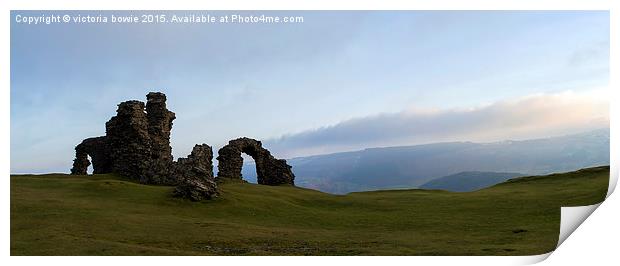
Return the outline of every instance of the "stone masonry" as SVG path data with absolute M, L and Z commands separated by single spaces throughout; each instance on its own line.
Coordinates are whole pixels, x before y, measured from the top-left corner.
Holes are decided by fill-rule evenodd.
M 83 140 L 80 144 L 75 147 L 76 154 L 71 171 L 73 175 L 85 175 L 91 162 L 88 157 L 92 160 L 93 174 L 115 173 L 127 178 L 146 184 L 175 185 L 174 195 L 197 201 L 204 199 L 210 199 L 218 195 L 212 164 L 213 155 L 212 148 L 205 144 L 195 146 L 188 157 L 173 161 L 172 150 L 170 143 L 170 136 L 175 114 L 167 109 L 165 94 L 158 92 L 152 92 L 147 95 L 147 104 L 135 100 L 122 102 L 118 105 L 117 114 L 106 123 L 106 135 Z M 241 179 L 241 168 L 243 164 L 241 153 L 249 154 L 255 160 L 259 184 L 269 185 L 294 184 L 294 175 L 286 161 L 274 158 L 269 151 L 263 148 L 260 141 L 247 138 L 240 138 L 229 142 L 226 146 L 219 150 L 219 176 L 231 178 Z
M 235 179 L 242 179 L 241 171 L 243 164 L 243 159 L 240 153 L 244 153 L 250 156 L 255 160 L 257 175 L 257 183 L 265 185 L 278 185 L 287 184 L 294 185 L 294 175 L 289 165 L 282 159 L 275 159 L 267 149 L 262 147 L 262 142 L 245 137 L 229 141 L 229 144 L 225 146 L 218 151 L 219 156 L 217 158 L 219 163 L 218 168 L 218 177 L 223 177 Z
M 205 199 L 210 199 L 214 197 L 218 194 L 217 189 L 217 185 L 214 179 L 213 172 L 212 158 L 213 158 L 212 148 L 205 144 L 200 145 L 195 145 L 190 155 L 186 158 L 179 158 L 176 164 L 175 169 L 176 174 L 180 178 L 174 192 L 174 196 L 187 198 L 193 201 L 199 201 Z

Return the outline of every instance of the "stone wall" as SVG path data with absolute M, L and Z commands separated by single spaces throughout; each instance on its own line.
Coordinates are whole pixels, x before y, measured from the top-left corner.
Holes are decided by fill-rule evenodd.
M 106 140 L 110 148 L 110 158 L 113 172 L 131 179 L 137 180 L 143 183 L 151 183 L 147 173 L 151 165 L 151 141 L 148 130 L 148 124 L 146 114 L 144 111 L 145 106 L 143 102 L 137 101 L 128 101 L 118 104 L 117 115 L 111 118 L 106 124 Z
M 89 165 L 88 156 L 91 155 L 93 166 L 93 173 L 115 173 L 142 183 L 172 185 L 176 184 L 179 179 L 176 174 L 170 144 L 170 135 L 175 114 L 166 108 L 166 97 L 163 93 L 152 92 L 147 95 L 147 103 L 135 100 L 122 102 L 118 105 L 117 114 L 106 123 L 106 135 L 101 137 L 86 139 L 76 147 L 76 156 L 71 174 L 86 174 L 86 170 Z
M 152 92 L 147 94 L 146 113 L 148 125 L 148 133 L 151 143 L 151 159 L 155 161 L 160 161 L 166 164 L 172 161 L 172 149 L 170 145 L 170 137 L 173 121 L 176 117 L 174 112 L 169 111 L 166 106 L 166 98 L 165 94 L 158 92 Z
M 174 196 L 186 198 L 195 201 L 199 201 L 205 199 L 210 199 L 214 197 L 218 194 L 217 187 L 213 174 L 213 167 L 212 163 L 213 153 L 211 147 L 206 144 L 195 145 L 190 155 L 186 158 L 179 158 L 174 167 L 175 169 L 175 175 L 179 180 L 174 192 Z

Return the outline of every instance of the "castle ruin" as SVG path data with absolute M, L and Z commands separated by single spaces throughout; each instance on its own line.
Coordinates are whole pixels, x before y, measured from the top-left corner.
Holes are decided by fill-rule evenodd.
M 71 171 L 72 175 L 85 175 L 91 162 L 88 157 L 92 158 L 93 174 L 114 173 L 145 184 L 176 185 L 174 195 L 187 198 L 195 201 L 212 198 L 218 195 L 216 179 L 213 174 L 213 155 L 212 148 L 205 144 L 195 146 L 188 157 L 173 161 L 170 143 L 170 135 L 175 114 L 167 109 L 165 94 L 158 92 L 152 92 L 147 95 L 147 104 L 136 100 L 122 102 L 118 105 L 117 114 L 106 123 L 106 135 L 83 140 L 75 149 L 76 154 Z M 294 184 L 294 175 L 286 160 L 276 159 L 268 150 L 263 148 L 261 142 L 250 138 L 240 138 L 231 141 L 218 152 L 218 177 L 241 179 L 241 168 L 244 163 L 240 153 L 246 153 L 256 161 L 256 167 L 259 184 L 270 185 Z

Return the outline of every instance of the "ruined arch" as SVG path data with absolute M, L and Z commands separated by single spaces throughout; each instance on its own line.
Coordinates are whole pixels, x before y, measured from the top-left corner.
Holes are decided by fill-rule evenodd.
M 274 158 L 269 151 L 262 147 L 262 143 L 254 139 L 244 137 L 229 141 L 229 144 L 225 146 L 218 151 L 218 177 L 222 177 L 236 179 L 242 179 L 241 171 L 243 164 L 243 159 L 240 153 L 244 153 L 250 156 L 255 160 L 256 166 L 258 184 L 269 185 L 276 185 L 287 184 L 294 185 L 294 174 L 292 173 L 291 166 L 287 165 L 286 160 Z
M 108 146 L 105 137 L 96 137 L 94 138 L 90 138 L 83 140 L 80 144 L 75 147 L 76 154 L 71 171 L 71 174 L 86 175 L 88 167 L 92 162 L 87 157 L 90 156 L 92 160 L 93 170 L 93 174 L 111 173 L 111 163 L 110 165 Z

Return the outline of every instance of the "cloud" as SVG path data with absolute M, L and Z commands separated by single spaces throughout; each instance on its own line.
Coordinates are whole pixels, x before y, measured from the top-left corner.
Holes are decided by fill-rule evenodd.
M 509 139 L 523 139 L 568 134 L 598 128 L 609 127 L 609 89 L 598 89 L 578 93 L 570 91 L 551 94 L 538 94 L 511 100 L 505 100 L 482 106 L 468 109 L 426 110 L 411 109 L 395 113 L 380 114 L 343 121 L 334 125 L 282 136 L 282 137 L 265 141 L 265 146 L 271 149 L 276 155 L 287 158 L 298 156 L 364 149 L 370 147 L 408 145 L 446 141 L 497 141 Z
M 598 42 L 589 46 L 578 49 L 572 53 L 570 57 L 568 62 L 569 66 L 584 66 L 589 64 L 605 62 L 604 63 L 608 64 L 609 60 L 609 42 Z

